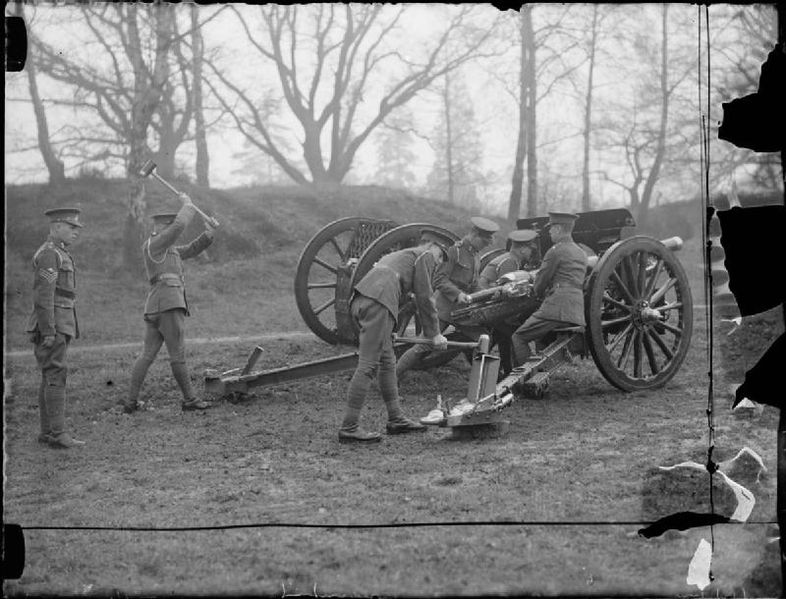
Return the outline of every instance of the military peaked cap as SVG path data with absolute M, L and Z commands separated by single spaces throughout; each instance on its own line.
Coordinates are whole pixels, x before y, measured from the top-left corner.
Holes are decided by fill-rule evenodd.
M 537 238 L 538 236 L 537 232 L 531 229 L 523 229 L 519 230 L 515 230 L 510 232 L 508 236 L 509 240 L 515 243 L 526 243 L 531 242 Z
M 163 212 L 155 214 L 151 217 L 156 224 L 163 224 L 168 225 L 172 223 L 176 218 L 177 214 L 176 212 Z
M 572 213 L 554 212 L 549 212 L 549 224 L 569 224 L 575 222 L 576 219 L 578 219 L 578 215 Z
M 492 235 L 499 230 L 499 225 L 493 221 L 489 219 L 482 217 L 472 217 L 470 221 L 473 227 L 479 231 L 483 235 L 488 236 Z
M 83 227 L 83 226 L 79 219 L 80 210 L 76 208 L 56 208 L 45 211 L 44 214 L 49 217 L 51 223 L 63 222 L 77 227 Z

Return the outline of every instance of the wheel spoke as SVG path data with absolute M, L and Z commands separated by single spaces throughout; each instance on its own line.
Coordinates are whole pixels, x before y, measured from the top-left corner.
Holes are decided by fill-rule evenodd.
M 631 263 L 631 256 L 624 256 L 621 260 L 622 269 L 624 277 L 627 282 L 629 286 L 629 290 L 633 292 L 638 296 L 641 290 L 637 288 L 636 279 L 633 272 L 633 267 Z
M 672 277 L 659 289 L 652 296 L 650 300 L 649 299 L 650 304 L 655 304 L 662 299 L 669 290 L 677 283 L 677 279 Z
M 653 375 L 657 374 L 660 371 L 652 344 L 648 335 L 642 334 L 641 336 L 648 361 L 651 373 Z
M 645 289 L 645 284 L 647 276 L 646 269 L 647 258 L 647 253 L 643 251 L 638 253 L 638 265 L 637 278 L 638 276 L 637 284 L 639 295 L 643 296 Z
M 659 334 L 651 329 L 652 328 L 647 328 L 647 332 L 648 336 L 654 340 L 668 360 L 671 360 L 673 357 L 673 353 L 663 340 Z
M 621 340 L 626 337 L 626 336 L 633 326 L 631 321 L 626 328 L 613 339 L 611 346 L 607 346 L 607 351 L 610 355 L 616 348 Z
M 610 275 L 615 283 L 626 297 L 630 305 L 632 305 L 636 303 L 633 297 L 625 284 L 620 277 L 616 270 L 613 270 Z
M 664 322 L 660 322 L 659 325 L 665 328 L 673 333 L 678 337 L 682 337 L 682 329 L 680 328 Z
M 662 259 L 658 258 L 656 266 L 654 270 L 647 283 L 645 292 L 643 296 L 645 298 L 649 298 L 652 294 L 658 278 L 660 275 L 664 262 Z
M 617 365 L 618 369 L 623 370 L 625 369 L 632 345 L 631 341 L 634 335 L 635 331 L 630 331 L 626 337 L 623 346 L 621 353 L 617 361 Z
M 314 256 L 313 262 L 332 272 L 337 275 L 339 270 L 335 267 L 329 264 L 317 256 Z
M 601 320 L 601 325 L 603 329 L 604 329 L 617 324 L 621 324 L 625 322 L 630 322 L 631 318 L 630 314 L 625 316 L 610 320 L 605 321 Z
M 680 301 L 677 302 L 673 302 L 673 303 L 660 306 L 659 305 L 657 309 L 662 311 L 663 310 L 669 310 L 683 307 L 683 303 Z
M 641 333 L 637 329 L 634 334 L 635 338 L 634 343 L 634 378 L 642 378 L 642 368 L 643 362 Z
M 329 307 L 335 304 L 335 298 L 331 299 L 320 306 L 313 311 L 315 315 L 318 315 Z
M 346 256 L 344 252 L 340 247 L 338 243 L 335 238 L 330 238 L 330 242 L 333 246 L 338 254 L 342 263 L 346 262 Z
M 606 293 L 605 292 L 601 299 L 610 303 L 620 308 L 625 310 L 630 311 L 631 307 L 627 304 L 613 298 Z
M 326 289 L 331 288 L 336 289 L 337 285 L 336 281 L 331 283 L 310 283 L 306 285 L 309 290 L 314 289 Z

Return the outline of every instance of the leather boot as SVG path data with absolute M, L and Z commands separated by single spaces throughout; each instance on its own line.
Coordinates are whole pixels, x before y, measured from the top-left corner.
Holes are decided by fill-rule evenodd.
M 173 375 L 181 391 L 184 401 L 187 402 L 192 401 L 195 396 L 195 394 L 192 388 L 190 378 L 186 364 L 183 362 L 171 362 L 170 364 Z
M 350 429 L 340 428 L 338 434 L 338 439 L 340 443 L 373 443 L 381 441 L 381 434 L 374 432 L 366 431 L 356 426 L 354 429 Z
M 386 432 L 391 435 L 412 433 L 419 432 L 423 432 L 427 429 L 426 425 L 417 422 L 402 415 L 395 419 L 389 420 L 386 426 Z
M 118 402 L 124 412 L 130 414 L 139 409 L 138 397 L 145 378 L 152 361 L 141 354 L 135 362 L 132 368 L 131 377 L 129 385 L 129 389 L 127 398 Z
M 45 401 L 50 424 L 50 433 L 51 439 L 49 443 L 52 447 L 61 448 L 70 448 L 85 445 L 84 441 L 71 437 L 65 430 L 65 387 L 49 385 L 45 386 Z
M 37 439 L 39 443 L 49 443 L 52 439 L 50 432 L 50 426 L 45 397 L 45 390 L 46 384 L 43 378 L 39 388 L 38 399 L 40 426 L 40 432 Z

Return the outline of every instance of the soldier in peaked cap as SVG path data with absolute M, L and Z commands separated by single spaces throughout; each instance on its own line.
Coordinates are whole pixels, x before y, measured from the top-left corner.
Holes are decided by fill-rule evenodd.
M 539 339 L 555 329 L 567 326 L 585 326 L 584 309 L 583 284 L 587 267 L 587 258 L 585 252 L 573 241 L 572 234 L 577 215 L 568 213 L 549 212 L 549 234 L 553 244 L 545 254 L 540 268 L 537 272 L 534 285 L 535 294 L 545 298 L 540 306 L 513 334 L 512 339 L 516 365 L 522 364 L 530 355 L 529 342 Z
M 33 308 L 28 324 L 27 330 L 30 340 L 34 345 L 34 353 L 42 375 L 38 397 L 40 421 L 40 431 L 38 441 L 56 448 L 69 448 L 84 445 L 84 441 L 72 437 L 65 429 L 65 411 L 67 368 L 66 359 L 70 341 L 80 336 L 75 306 L 76 298 L 75 262 L 66 248 L 76 241 L 83 226 L 79 218 L 81 210 L 74 208 L 58 208 L 45 211 L 50 223 L 49 235 L 46 241 L 35 253 L 32 260 L 34 272 L 33 295 Z
M 442 258 L 443 250 L 437 238 L 422 234 L 420 245 L 393 252 L 382 257 L 355 286 L 350 305 L 351 316 L 359 332 L 358 364 L 350 382 L 344 416 L 338 435 L 339 443 L 367 443 L 381 441 L 379 433 L 366 431 L 359 427 L 359 420 L 368 390 L 374 378 L 378 378 L 380 393 L 385 403 L 388 419 L 385 432 L 392 435 L 426 431 L 425 426 L 405 416 L 401 410 L 396 371 L 396 361 L 392 338 L 401 305 L 412 294 L 422 323 L 424 336 L 431 338 L 434 346 L 443 349 L 447 348 L 447 340 L 441 335 L 435 307 L 432 301 L 433 290 L 432 279 Z
M 512 230 L 508 236 L 510 246 L 509 251 L 502 253 L 487 264 L 480 273 L 479 284 L 480 289 L 486 289 L 495 285 L 499 278 L 510 272 L 524 269 L 531 270 L 537 269 L 538 251 L 537 244 L 538 236 L 537 232 L 531 229 Z
M 185 317 L 189 315 L 184 282 L 182 260 L 195 257 L 212 244 L 214 228 L 205 221 L 206 231 L 187 245 L 175 246 L 176 241 L 193 218 L 196 210 L 189 196 L 181 192 L 182 206 L 178 212 L 163 212 L 153 215 L 153 231 L 142 247 L 145 267 L 150 286 L 144 310 L 145 331 L 144 348 L 133 366 L 127 399 L 119 402 L 126 413 L 132 413 L 139 408 L 138 397 L 147 372 L 163 344 L 167 345 L 172 373 L 183 395 L 182 410 L 202 410 L 211 407 L 209 403 L 197 398 L 192 388 L 185 358 Z
M 479 278 L 479 285 L 481 289 L 486 289 L 499 284 L 498 280 L 506 274 L 523 269 L 529 271 L 535 270 L 539 265 L 538 233 L 531 229 L 512 230 L 508 235 L 509 245 L 509 251 L 503 253 L 492 260 L 484 267 Z M 498 344 L 501 362 L 501 376 L 506 376 L 513 366 L 511 335 L 521 323 L 525 314 L 520 314 L 517 318 L 497 324 L 493 330 L 494 341 Z
M 435 294 L 434 298 L 440 322 L 440 330 L 444 331 L 451 322 L 450 312 L 456 307 L 470 302 L 469 294 L 478 289 L 478 282 L 480 259 L 480 251 L 492 243 L 494 234 L 499 230 L 499 226 L 492 220 L 481 217 L 471 217 L 470 222 L 470 229 L 466 235 L 446 250 L 446 259 L 435 272 L 434 283 Z M 399 376 L 420 362 L 432 350 L 428 345 L 414 345 L 399 358 L 396 369 Z M 465 331 L 470 337 L 474 336 L 475 331 Z

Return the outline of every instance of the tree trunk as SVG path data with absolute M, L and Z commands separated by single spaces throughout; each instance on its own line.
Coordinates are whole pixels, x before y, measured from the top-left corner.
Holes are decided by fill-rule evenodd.
M 193 3 L 191 11 L 193 69 L 193 85 L 195 128 L 196 160 L 195 172 L 197 185 L 207 188 L 209 184 L 209 157 L 203 108 L 202 85 L 202 73 L 204 46 L 201 30 L 198 26 L 198 7 Z
M 523 185 L 525 152 L 527 148 L 526 144 L 527 134 L 526 124 L 527 120 L 527 80 L 526 73 L 527 67 L 525 43 L 525 31 L 523 15 L 523 10 L 519 17 L 520 47 L 519 96 L 518 132 L 510 198 L 507 217 L 509 221 L 515 223 L 520 216 Z
M 526 5 L 521 8 L 523 14 L 527 65 L 527 149 L 527 216 L 532 217 L 538 215 L 538 198 L 536 132 L 536 110 L 537 92 L 536 69 L 536 50 L 532 20 L 532 5 Z
M 596 3 L 593 7 L 593 14 L 590 43 L 589 62 L 589 69 L 585 103 L 584 126 L 584 148 L 582 178 L 582 212 L 589 212 L 592 208 L 590 193 L 589 162 L 592 107 L 593 91 L 593 83 L 595 60 L 597 33 L 598 6 Z
M 38 91 L 34 57 L 31 52 L 35 47 L 31 45 L 28 49 L 26 68 L 30 94 L 33 106 L 37 127 L 38 145 L 49 174 L 49 185 L 62 183 L 65 179 L 64 164 L 55 154 L 51 145 L 45 110 Z M 19 17 L 24 18 L 22 2 L 16 4 L 16 12 Z
M 647 220 L 650 202 L 659 177 L 661 167 L 665 156 L 666 132 L 668 121 L 669 96 L 668 83 L 668 35 L 667 22 L 668 4 L 663 4 L 662 15 L 662 35 L 660 81 L 661 100 L 662 100 L 656 155 L 643 189 L 637 216 L 637 223 L 640 227 L 644 226 Z
M 146 196 L 144 182 L 138 177 L 130 186 L 127 198 L 127 211 L 123 237 L 123 263 L 125 272 L 136 277 L 144 273 L 144 265 L 141 252 L 141 246 L 144 241 L 144 223 L 146 207 L 145 195 Z
M 139 30 L 137 20 L 138 4 L 127 4 L 129 34 L 136 52 L 129 57 L 133 65 L 134 77 L 134 101 L 132 107 L 132 119 L 129 138 L 129 154 L 127 166 L 127 172 L 130 177 L 136 177 L 141 167 L 148 158 L 150 152 L 147 142 L 147 136 L 153 114 L 161 98 L 163 87 L 166 82 L 165 74 L 173 23 L 173 11 L 171 5 L 161 4 L 154 7 L 156 23 L 156 54 L 152 71 L 145 65 L 139 42 Z
M 450 82 L 449 73 L 445 72 L 445 87 L 443 96 L 445 113 L 446 133 L 446 170 L 448 190 L 448 203 L 453 204 L 455 200 L 454 182 L 453 173 L 453 165 L 452 146 L 453 142 L 452 133 L 451 110 L 450 93 Z

